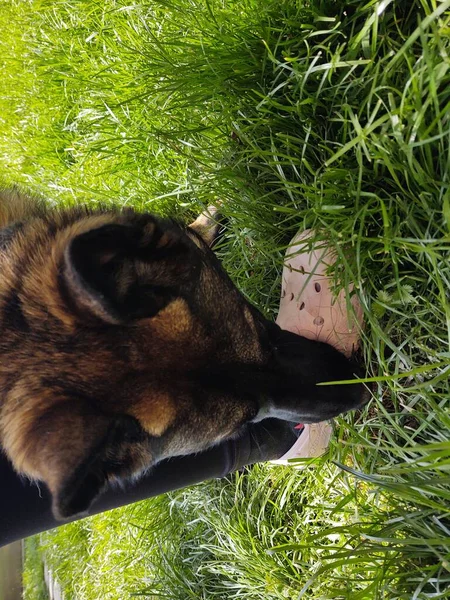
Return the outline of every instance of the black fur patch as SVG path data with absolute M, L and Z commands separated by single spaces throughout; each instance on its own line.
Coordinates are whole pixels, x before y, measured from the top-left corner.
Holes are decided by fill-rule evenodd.
M 12 290 L 2 306 L 1 323 L 8 326 L 8 327 L 16 332 L 27 333 L 31 330 L 22 309 L 22 304 L 18 295 L 17 290 Z
M 0 251 L 5 250 L 9 244 L 13 239 L 18 232 L 22 229 L 23 225 L 22 223 L 16 223 L 12 225 L 1 229 L 0 230 Z

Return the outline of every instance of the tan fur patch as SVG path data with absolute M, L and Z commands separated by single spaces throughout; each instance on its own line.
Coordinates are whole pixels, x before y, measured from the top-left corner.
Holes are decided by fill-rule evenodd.
M 181 298 L 178 298 L 171 302 L 154 317 L 150 321 L 150 325 L 157 335 L 169 341 L 176 341 L 181 342 L 186 339 L 192 334 L 194 325 L 192 316 L 185 300 Z
M 37 202 L 21 194 L 16 190 L 0 190 L 0 228 L 5 227 L 28 217 L 36 211 Z
M 244 311 L 244 315 L 245 319 L 251 330 L 252 335 L 257 335 L 257 332 L 255 324 L 254 319 L 249 308 L 245 306 Z
M 37 458 L 33 448 L 33 429 L 37 417 L 54 404 L 54 398 L 43 391 L 38 398 L 29 398 L 28 383 L 23 379 L 9 392 L 6 407 L 2 412 L 1 427 L 4 448 L 13 459 L 15 468 L 20 472 L 25 472 L 28 476 L 38 478 L 40 474 L 36 468 L 34 462 Z
M 208 245 L 212 245 L 218 228 L 216 218 L 219 210 L 213 206 L 209 206 L 196 220 L 189 225 L 189 228 L 196 232 Z M 202 245 L 196 236 L 190 236 L 199 248 L 202 248 Z
M 163 392 L 158 392 L 153 395 L 150 393 L 132 407 L 130 414 L 139 420 L 142 427 L 150 434 L 156 436 L 161 436 L 167 429 L 173 421 L 176 415 L 176 410 L 171 397 Z
M 164 233 L 160 238 L 158 241 L 157 247 L 159 248 L 163 248 L 171 245 L 173 241 L 173 237 L 166 233 Z

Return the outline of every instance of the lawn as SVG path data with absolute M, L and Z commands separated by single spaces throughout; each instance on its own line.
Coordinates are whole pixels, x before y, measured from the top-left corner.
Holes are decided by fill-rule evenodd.
M 224 265 L 242 292 L 268 316 L 276 315 L 283 251 L 298 228 L 313 227 L 337 249 L 336 282 L 343 287 L 354 280 L 367 321 L 361 347 L 373 385 L 373 400 L 365 412 L 339 417 L 328 457 L 300 470 L 266 465 L 61 528 L 40 537 L 37 544 L 66 590 L 67 600 L 125 599 L 132 595 L 170 599 L 405 599 L 450 598 L 450 424 L 449 401 L 450 331 L 450 0 L 159 0 L 0 0 L 0 165 L 5 185 L 17 184 L 54 202 L 110 202 L 189 219 L 208 204 L 220 201 L 228 224 L 220 250 Z M 26 600 L 40 598 L 29 571 Z M 35 552 L 36 538 L 28 546 Z

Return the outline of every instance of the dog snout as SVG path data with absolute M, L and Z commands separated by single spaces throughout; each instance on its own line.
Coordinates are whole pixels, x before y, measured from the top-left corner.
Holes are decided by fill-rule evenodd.
M 310 340 L 290 332 L 278 328 L 271 331 L 272 352 L 269 367 L 271 374 L 269 379 L 270 385 L 266 388 L 267 398 L 262 401 L 256 420 L 271 417 L 300 422 L 311 423 L 336 417 L 340 414 L 363 407 L 371 398 L 370 390 L 362 383 L 357 381 L 363 376 L 363 369 L 355 362 L 347 358 L 333 347 L 326 343 Z

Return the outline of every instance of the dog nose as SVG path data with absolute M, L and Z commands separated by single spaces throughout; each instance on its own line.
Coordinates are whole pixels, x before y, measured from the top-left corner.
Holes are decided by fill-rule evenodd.
M 359 404 L 358 408 L 362 408 L 369 403 L 372 398 L 372 389 L 368 387 L 364 384 L 362 384 L 362 389 L 360 405 Z

